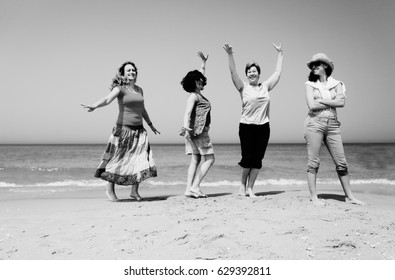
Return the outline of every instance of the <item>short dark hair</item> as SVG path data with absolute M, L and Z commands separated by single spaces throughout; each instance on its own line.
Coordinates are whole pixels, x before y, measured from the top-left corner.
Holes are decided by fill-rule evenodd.
M 310 72 L 308 77 L 308 81 L 315 82 L 319 79 L 319 76 L 314 74 L 314 70 L 313 68 Z M 333 70 L 332 69 L 329 65 L 323 62 L 320 62 L 323 64 L 327 66 L 328 67 L 324 67 L 326 75 L 327 75 L 327 77 L 331 76 Z
M 193 93 L 196 89 L 196 81 L 200 81 L 201 80 L 203 81 L 203 85 L 206 85 L 207 83 L 207 79 L 201 72 L 197 70 L 193 70 L 193 71 L 188 72 L 186 76 L 182 79 L 181 84 L 184 90 L 191 93 L 192 91 Z
M 138 70 L 136 66 L 133 62 L 129 61 L 125 61 L 118 69 L 118 72 L 114 78 L 113 79 L 111 84 L 110 89 L 111 90 L 117 86 L 123 86 L 129 84 L 129 80 L 128 79 L 124 77 L 125 73 L 125 66 L 128 65 L 132 65 L 136 71 L 136 76 L 137 78 Z
M 256 67 L 259 75 L 261 74 L 261 69 L 259 65 L 255 62 L 251 62 L 253 63 L 247 63 L 245 69 L 245 74 L 247 75 L 248 70 L 253 67 Z

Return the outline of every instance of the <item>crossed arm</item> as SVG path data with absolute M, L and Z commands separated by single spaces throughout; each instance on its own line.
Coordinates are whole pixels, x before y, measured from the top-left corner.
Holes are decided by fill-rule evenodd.
M 337 94 L 335 99 L 321 99 L 319 102 L 322 104 L 332 107 L 344 107 L 345 105 L 345 97 L 341 83 L 339 83 L 336 87 L 335 89 Z
M 335 99 L 314 99 L 314 95 L 313 92 L 314 88 L 310 85 L 306 85 L 306 101 L 307 105 L 310 110 L 314 110 L 325 109 L 331 107 L 344 107 L 345 105 L 345 99 L 342 86 L 340 83 L 336 88 L 337 96 Z

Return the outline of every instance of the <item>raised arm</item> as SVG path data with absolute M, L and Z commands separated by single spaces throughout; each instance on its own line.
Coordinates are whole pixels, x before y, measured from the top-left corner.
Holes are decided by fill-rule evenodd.
M 225 44 L 223 47 L 226 52 L 227 52 L 228 56 L 229 68 L 231 73 L 231 77 L 234 84 L 237 90 L 240 92 L 243 90 L 243 83 L 238 74 L 236 70 L 236 66 L 235 61 L 233 55 L 233 51 L 232 46 L 228 45 L 230 44 Z
M 266 82 L 267 86 L 269 91 L 275 87 L 279 80 L 282 72 L 283 56 L 282 44 L 278 45 L 278 46 L 273 43 L 274 48 L 277 50 L 278 54 L 276 66 L 275 71 L 269 78 Z
M 110 93 L 105 97 L 99 100 L 93 104 L 92 105 L 84 104 L 80 104 L 83 108 L 88 109 L 88 112 L 91 112 L 98 108 L 103 107 L 108 105 L 119 95 L 120 91 L 118 87 L 114 87 Z
M 339 83 L 336 87 L 336 98 L 334 99 L 320 99 L 319 103 L 332 107 L 344 107 L 345 105 L 345 96 L 343 91 L 343 87 L 341 83 Z
M 198 55 L 201 59 L 202 60 L 200 72 L 205 76 L 205 70 L 206 62 L 208 59 L 208 55 L 205 56 L 201 51 L 198 51 Z
M 314 110 L 325 109 L 330 107 L 320 103 L 321 100 L 324 100 L 322 99 L 314 99 L 313 88 L 312 86 L 308 85 L 306 85 L 305 95 L 307 105 L 310 110 Z

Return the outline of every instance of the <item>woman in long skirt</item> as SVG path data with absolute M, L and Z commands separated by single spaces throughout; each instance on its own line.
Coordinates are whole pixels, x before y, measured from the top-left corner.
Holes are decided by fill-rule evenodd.
M 99 100 L 91 105 L 81 104 L 81 106 L 91 112 L 98 108 L 106 106 L 116 99 L 118 100 L 119 110 L 118 118 L 116 122 L 99 166 L 95 173 L 95 177 L 108 181 L 107 189 L 106 193 L 110 201 L 114 202 L 118 201 L 115 191 L 114 185 L 131 185 L 132 188 L 130 196 L 138 201 L 143 200 L 138 192 L 139 184 L 144 180 L 148 178 L 157 176 L 157 170 L 153 159 L 152 152 L 148 139 L 147 132 L 143 126 L 143 118 L 155 134 L 160 133 L 153 125 L 145 108 L 144 101 L 143 90 L 136 83 L 138 73 L 137 68 L 133 62 L 128 61 L 122 64 L 111 84 L 111 92 L 105 97 Z

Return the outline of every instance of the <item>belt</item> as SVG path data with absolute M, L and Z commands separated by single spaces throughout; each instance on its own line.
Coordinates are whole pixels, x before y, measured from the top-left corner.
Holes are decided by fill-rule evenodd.
M 311 112 L 317 113 L 326 111 L 331 112 L 335 112 L 335 109 L 331 107 L 326 108 L 322 109 L 311 110 Z
M 329 116 L 310 116 L 310 118 L 312 118 L 322 120 L 337 120 L 337 117 Z

